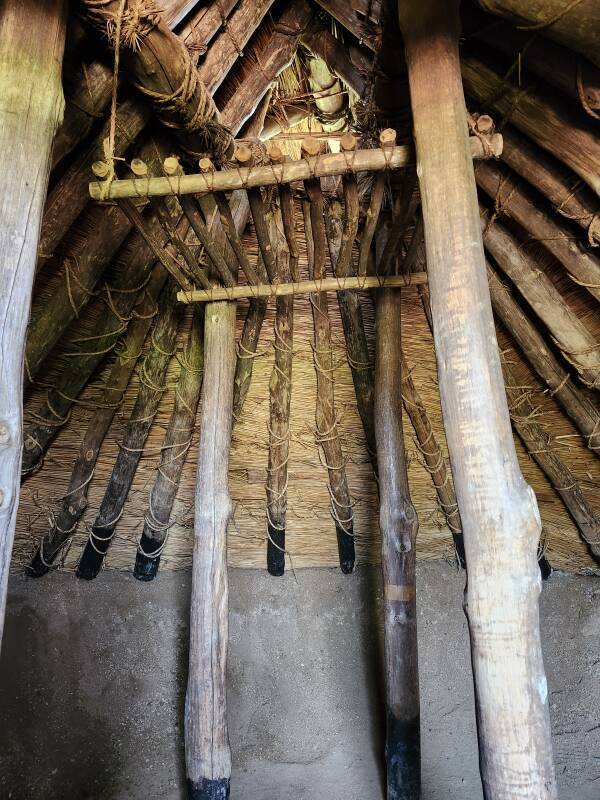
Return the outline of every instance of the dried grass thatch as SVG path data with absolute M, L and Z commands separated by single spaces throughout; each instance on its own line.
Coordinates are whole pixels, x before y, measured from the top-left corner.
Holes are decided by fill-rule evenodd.
M 312 322 L 308 297 L 297 297 L 296 304 L 287 533 L 287 543 L 292 567 L 337 565 L 338 556 L 325 467 L 320 462 L 314 434 L 315 376 L 311 353 Z M 251 388 L 241 420 L 235 426 L 232 445 L 230 479 L 235 511 L 229 530 L 229 563 L 233 566 L 265 568 L 266 549 L 265 490 L 268 438 L 268 386 L 273 360 L 273 306 L 269 307 L 258 350 Z M 375 564 L 379 558 L 378 505 L 377 489 L 365 448 L 335 295 L 329 295 L 329 303 L 334 335 L 337 405 L 350 489 L 354 502 L 357 561 Z M 66 425 L 58 435 L 41 469 L 23 485 L 12 569 L 21 570 L 48 526 L 48 518 L 58 507 L 57 501 L 66 490 L 71 466 L 93 405 L 100 397 L 107 368 L 85 390 Z M 178 366 L 174 359 L 168 374 L 169 389 L 165 392 L 107 561 L 108 568 L 131 570 L 160 451 L 160 447 L 172 406 Z M 532 388 L 533 401 L 563 459 L 593 499 L 600 484 L 598 461 L 582 444 L 580 436 L 525 364 L 503 330 L 499 330 L 499 341 L 521 384 Z M 524 474 L 537 493 L 543 524 L 545 553 L 554 568 L 581 572 L 596 567 L 557 494 L 517 440 L 517 449 Z M 404 348 L 415 382 L 430 415 L 435 434 L 446 454 L 432 340 L 415 288 L 403 291 L 403 332 Z M 422 464 L 409 421 L 405 418 L 411 492 L 419 515 L 418 558 L 454 560 L 452 538 L 438 506 L 430 476 Z M 139 381 L 135 376 L 128 389 L 122 411 L 118 413 L 103 446 L 90 489 L 89 506 L 65 560 L 65 568 L 73 569 L 104 492 Z M 174 520 L 160 569 L 176 569 L 191 564 L 193 501 L 198 430 L 183 473 L 174 511 Z M 566 299 L 596 336 L 600 336 L 600 319 L 584 292 L 567 279 L 556 264 L 546 257 L 543 266 L 559 286 Z M 103 306 L 92 303 L 85 317 L 74 325 L 69 338 L 83 335 Z M 373 310 L 370 296 L 362 297 L 369 343 L 373 346 Z M 47 367 L 47 380 L 69 364 L 58 353 Z M 43 388 L 33 390 L 26 404 L 26 413 L 36 408 L 43 396 Z M 251 229 L 244 238 L 251 257 L 256 258 L 257 244 Z M 307 269 L 304 239 L 301 235 L 301 270 Z M 238 326 L 242 326 L 246 307 L 239 303 Z M 68 339 L 60 349 L 68 353 Z

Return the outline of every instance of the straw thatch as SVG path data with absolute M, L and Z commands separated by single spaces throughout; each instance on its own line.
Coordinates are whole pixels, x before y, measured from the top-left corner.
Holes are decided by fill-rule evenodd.
M 320 462 L 315 435 L 315 375 L 312 352 L 313 324 L 308 297 L 295 299 L 294 354 L 286 541 L 291 567 L 338 564 L 338 553 L 325 465 Z M 262 331 L 250 390 L 241 419 L 234 426 L 230 475 L 234 514 L 229 530 L 229 563 L 233 566 L 266 567 L 265 486 L 268 456 L 269 381 L 273 364 L 273 304 L 269 305 Z M 22 486 L 13 569 L 23 568 L 59 508 L 85 428 L 101 395 L 112 361 L 111 356 L 85 388 L 39 469 Z M 340 432 L 354 510 L 357 562 L 379 561 L 378 493 L 358 414 L 336 297 L 329 295 L 329 309 L 333 327 L 336 398 Z M 521 386 L 530 389 L 537 421 L 544 425 L 556 449 L 595 506 L 600 487 L 599 460 L 585 447 L 580 435 L 525 363 L 515 342 L 498 326 L 499 343 Z M 160 449 L 172 408 L 179 365 L 174 357 L 169 368 L 167 385 L 107 561 L 108 568 L 131 569 L 160 455 Z M 598 569 L 556 492 L 516 439 L 517 450 L 524 475 L 536 492 L 543 522 L 543 548 L 553 568 L 577 571 Z M 435 436 L 446 455 L 432 339 L 415 288 L 403 290 L 403 348 L 415 382 L 431 420 Z M 453 543 L 409 422 L 405 416 L 411 494 L 419 516 L 418 557 L 454 559 Z M 301 50 L 274 85 L 267 115 L 285 125 L 285 112 L 301 109 L 302 122 L 287 128 L 279 143 L 293 158 L 300 155 L 300 139 L 289 134 L 322 131 L 315 114 Z M 139 383 L 135 374 L 103 446 L 90 486 L 87 509 L 64 560 L 64 568 L 73 570 L 103 496 Z M 191 564 L 193 504 L 198 436 L 197 428 L 184 468 L 160 569 L 175 569 Z M 26 419 L 41 405 L 45 390 L 70 363 L 75 341 L 87 335 L 105 308 L 103 298 L 92 297 L 44 365 L 42 381 L 31 388 L 25 402 Z M 539 247 L 527 246 L 527 252 L 537 258 L 539 267 L 558 288 L 569 308 L 576 313 L 596 342 L 600 340 L 600 316 L 592 296 L 566 276 L 564 268 Z M 248 43 L 243 54 L 216 93 L 217 105 L 222 109 L 242 85 L 247 70 L 258 63 L 277 26 L 267 17 Z M 62 268 L 59 258 L 49 260 L 37 277 L 34 305 L 41 308 L 51 289 L 54 273 Z M 374 348 L 372 299 L 366 293 L 361 299 L 371 354 Z M 87 233 L 78 220 L 61 246 L 64 252 Z M 307 277 L 306 247 L 298 212 L 301 275 Z M 256 258 L 257 244 L 251 227 L 244 236 L 251 258 Z M 248 306 L 240 301 L 237 314 L 239 335 Z M 52 179 L 57 180 L 68 167 L 68 157 Z
M 296 304 L 287 527 L 286 543 L 293 567 L 337 564 L 337 547 L 325 467 L 320 462 L 314 434 L 315 378 L 311 347 L 313 328 L 308 297 L 297 297 Z M 257 353 L 251 387 L 242 417 L 234 428 L 230 476 L 235 511 L 229 530 L 229 563 L 234 566 L 265 568 L 266 546 L 265 493 L 268 438 L 268 385 L 273 363 L 273 305 L 269 306 Z M 350 370 L 347 363 L 341 322 L 334 294 L 328 297 L 334 333 L 334 356 L 336 360 L 336 399 L 351 495 L 354 501 L 357 562 L 375 563 L 379 558 L 378 505 L 377 491 L 357 410 Z M 99 401 L 107 368 L 85 390 L 70 419 L 58 435 L 41 469 L 23 485 L 13 565 L 18 570 L 25 564 L 48 525 L 48 516 L 58 509 L 58 499 L 66 491 L 69 473 L 93 404 Z M 160 448 L 172 407 L 179 366 L 174 358 L 168 374 L 168 386 L 149 436 L 117 534 L 106 561 L 109 568 L 131 570 L 160 454 Z M 597 459 L 583 445 L 580 436 L 524 363 L 505 333 L 499 329 L 499 342 L 521 385 L 531 387 L 533 402 L 562 457 L 592 499 L 599 486 Z M 544 528 L 544 549 L 553 568 L 577 571 L 596 567 L 559 497 L 517 439 L 516 445 L 524 474 L 536 491 Z M 431 335 L 414 287 L 403 291 L 403 344 L 414 380 L 429 412 L 436 437 L 446 454 Z M 425 469 L 409 423 L 405 417 L 411 491 L 420 521 L 417 550 L 419 558 L 454 560 L 452 538 L 441 514 L 429 473 Z M 102 449 L 88 495 L 89 505 L 65 561 L 65 568 L 73 569 L 101 501 L 138 385 L 135 375 Z M 191 564 L 192 533 L 191 529 L 198 430 L 182 474 L 168 541 L 160 569 L 175 569 Z M 546 258 L 545 267 L 569 302 L 595 335 L 600 337 L 600 319 L 583 291 L 561 276 L 559 269 Z M 98 302 L 71 332 L 70 339 L 82 336 L 102 307 Z M 363 296 L 363 309 L 369 342 L 373 348 L 373 310 L 370 297 Z M 26 403 L 26 413 L 34 409 L 43 397 L 43 389 L 34 390 Z M 65 360 L 57 353 L 47 374 L 48 380 L 65 365 Z M 251 229 L 244 238 L 251 257 L 256 257 L 257 245 Z M 302 274 L 307 274 L 305 240 L 300 234 Z M 245 304 L 238 303 L 238 335 L 245 315 Z M 64 343 L 64 352 L 69 352 L 69 342 Z

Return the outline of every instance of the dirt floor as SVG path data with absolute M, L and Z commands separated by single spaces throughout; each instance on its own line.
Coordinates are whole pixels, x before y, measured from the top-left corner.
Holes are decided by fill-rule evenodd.
M 139 584 L 128 574 L 104 571 L 94 583 L 79 582 L 71 575 L 54 574 L 36 582 L 18 577 L 11 581 L 5 638 L 0 664 L 0 799 L 5 800 L 177 800 L 184 798 L 182 716 L 185 686 L 189 572 L 164 573 L 151 584 Z M 231 800 L 381 800 L 383 771 L 379 623 L 380 588 L 377 570 L 361 568 L 351 577 L 330 569 L 307 569 L 275 579 L 258 570 L 230 570 L 230 641 L 228 707 L 233 763 Z M 461 607 L 464 576 L 445 563 L 421 564 L 418 571 L 420 674 L 422 698 L 423 800 L 480 800 L 482 792 L 479 778 L 467 626 Z M 600 789 L 600 579 L 555 575 L 544 586 L 541 607 L 542 632 L 549 683 L 555 758 L 561 800 L 599 800 Z

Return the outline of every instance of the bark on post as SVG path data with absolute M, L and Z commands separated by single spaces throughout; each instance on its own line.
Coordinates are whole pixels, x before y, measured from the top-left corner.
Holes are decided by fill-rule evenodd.
M 43 540 L 27 568 L 27 574 L 31 577 L 41 577 L 48 572 L 75 532 L 78 522 L 88 506 L 87 495 L 101 448 L 112 421 L 122 401 L 126 389 L 140 356 L 146 336 L 152 324 L 157 308 L 157 300 L 166 279 L 166 272 L 158 265 L 149 282 L 143 297 L 135 308 L 136 318 L 130 323 L 115 363 L 109 375 L 101 401 L 86 429 L 73 467 L 70 481 L 61 509 L 53 521 L 51 529 Z
M 554 340 L 566 359 L 575 369 L 584 383 L 591 387 L 600 388 L 600 344 L 563 299 L 553 283 L 539 267 L 537 263 L 526 251 L 515 235 L 497 222 L 489 224 L 482 220 L 482 224 L 485 229 L 483 238 L 486 249 L 501 269 L 511 280 L 526 301 L 549 330 Z
M 61 76 L 67 13 L 65 0 L 49 0 L 45 4 L 29 0 L 7 0 L 2 6 L 0 18 L 0 152 L 3 158 L 0 178 L 0 344 L 0 642 L 2 636 L 8 576 L 19 495 L 22 440 L 23 363 L 27 322 L 29 314 L 42 212 L 49 174 L 52 142 L 63 113 L 64 104 Z
M 269 455 L 266 487 L 267 501 L 267 567 L 270 574 L 276 576 L 283 575 L 285 567 L 285 531 L 287 508 L 287 494 L 290 427 L 289 423 L 292 388 L 294 295 L 277 297 L 274 330 L 274 363 L 269 385 L 270 414 L 269 419 Z M 283 231 L 283 222 L 280 213 L 274 212 L 270 229 L 277 265 L 277 280 L 289 280 L 289 253 Z
M 417 800 L 420 796 L 420 712 L 418 670 L 415 560 L 418 518 L 410 497 L 402 423 L 401 290 L 385 289 L 378 294 L 376 306 L 375 423 L 380 500 L 380 519 L 384 605 L 384 633 L 387 733 L 386 739 L 387 791 L 388 800 Z
M 510 290 L 500 279 L 488 262 L 487 267 L 488 281 L 493 309 L 495 314 L 502 322 L 538 376 L 546 385 L 553 396 L 581 433 L 587 447 L 600 457 L 600 411 L 583 392 L 553 353 L 538 330 L 513 297 Z
M 344 458 L 336 419 L 331 331 L 326 292 L 312 293 L 310 298 L 313 316 L 314 334 L 313 355 L 317 379 L 316 418 L 316 431 L 318 444 L 322 449 L 329 476 L 332 515 L 335 521 L 340 567 L 344 573 L 351 573 L 354 567 L 355 555 L 353 532 L 353 512 L 347 482 Z M 327 246 L 324 213 L 324 200 L 319 181 L 312 179 L 304 183 L 310 201 L 303 201 L 303 206 L 309 265 L 309 271 L 314 280 L 324 278 Z M 317 156 L 321 144 L 309 136 L 302 144 L 305 155 Z
M 552 202 L 554 210 L 567 219 L 571 220 L 586 231 L 588 241 L 592 246 L 600 244 L 600 219 L 597 214 L 597 198 L 588 187 L 580 183 L 570 171 L 548 154 L 540 149 L 510 126 L 504 126 L 502 131 L 503 139 L 503 149 L 500 159 Z
M 458 53 L 458 1 L 424 0 L 418 4 L 400 4 L 400 21 L 406 48 L 424 221 L 441 399 L 457 497 L 463 526 L 469 575 L 465 603 L 469 623 L 476 696 L 481 773 L 486 800 L 556 799 L 546 683 L 540 643 L 538 601 L 541 582 L 536 557 L 541 525 L 534 494 L 521 475 L 513 442 L 487 284 L 473 169 L 467 141 L 467 124 Z
M 231 512 L 228 477 L 229 454 L 232 429 L 233 384 L 235 365 L 235 318 L 236 308 L 234 303 L 207 304 L 205 322 L 205 369 L 202 397 L 202 421 L 198 460 L 198 478 L 195 497 L 194 547 L 192 577 L 189 665 L 185 712 L 185 743 L 188 796 L 190 800 L 226 800 L 229 795 L 231 764 L 226 715 L 226 668 L 228 625 L 228 596 L 226 534 Z
M 176 303 L 176 293 L 173 283 L 169 282 L 163 291 L 159 302 L 160 312 L 152 336 L 152 345 L 142 364 L 140 372 L 140 386 L 99 511 L 92 528 L 77 569 L 77 577 L 91 581 L 98 575 L 113 538 L 139 463 L 149 431 L 165 388 L 166 373 L 170 359 L 174 352 L 177 329 L 181 309 Z
M 512 218 L 531 235 L 533 241 L 538 241 L 562 263 L 568 274 L 575 283 L 584 287 L 596 300 L 600 301 L 600 262 L 596 256 L 573 238 L 570 230 L 556 223 L 553 218 L 537 205 L 527 188 L 521 185 L 519 179 L 507 169 L 490 161 L 477 164 L 475 174 L 478 186 L 494 201 L 494 216 L 506 215 Z
M 204 311 L 201 307 L 194 309 L 187 344 L 180 359 L 181 365 L 172 412 L 163 442 L 156 478 L 149 496 L 149 504 L 144 520 L 144 526 L 135 560 L 134 577 L 145 582 L 153 580 L 157 573 L 170 525 L 170 519 L 186 457 L 191 444 L 202 383 L 203 369 L 203 353 L 202 332 L 204 320 Z

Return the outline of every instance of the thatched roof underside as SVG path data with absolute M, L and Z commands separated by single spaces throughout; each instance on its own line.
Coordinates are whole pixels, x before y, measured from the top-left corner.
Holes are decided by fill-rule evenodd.
M 296 298 L 287 531 L 287 546 L 293 567 L 338 564 L 338 554 L 326 474 L 315 440 L 315 375 L 311 345 L 314 330 L 307 296 Z M 269 383 L 273 362 L 273 306 L 271 302 L 260 338 L 251 388 L 241 417 L 234 426 L 230 475 L 234 514 L 229 530 L 229 563 L 233 566 L 265 568 L 265 488 L 268 442 Z M 12 569 L 22 570 L 59 507 L 83 434 L 102 393 L 114 356 L 109 353 L 78 399 L 39 468 L 23 483 Z M 357 562 L 379 561 L 378 496 L 357 407 L 336 298 L 330 293 L 329 306 L 334 330 L 336 403 L 351 495 L 354 503 Z M 529 391 L 537 421 L 545 427 L 554 448 L 579 483 L 590 504 L 600 510 L 600 463 L 547 389 L 526 363 L 518 345 L 498 322 L 498 341 L 518 380 Z M 159 459 L 161 444 L 172 408 L 179 365 L 176 355 L 171 361 L 167 385 L 106 562 L 108 568 L 131 569 Z M 535 489 L 543 524 L 543 549 L 553 568 L 582 572 L 598 568 L 558 494 L 516 437 L 517 452 L 525 478 Z M 447 458 L 437 384 L 433 343 L 416 288 L 403 289 L 403 346 L 416 386 L 424 401 L 437 438 Z M 452 539 L 406 414 L 404 420 L 412 498 L 419 516 L 418 558 L 455 560 Z M 136 371 L 103 445 L 88 495 L 88 506 L 63 562 L 64 568 L 73 569 L 101 502 L 140 381 Z M 297 126 L 284 128 L 280 141 L 296 156 L 299 142 L 288 135 L 295 131 L 323 131 L 322 119 L 311 98 L 306 69 L 306 52 L 299 48 L 297 56 L 275 84 L 268 114 L 281 120 L 281 108 L 308 106 L 309 116 Z M 193 507 L 199 419 L 183 472 L 160 569 L 175 569 L 191 564 Z M 45 361 L 37 381 L 26 397 L 25 414 L 30 420 L 43 402 L 46 391 L 70 365 L 70 354 L 105 309 L 103 299 L 93 296 Z M 600 320 L 597 303 L 584 288 L 569 279 L 563 266 L 538 242 L 527 248 L 596 342 L 600 342 Z M 275 3 L 215 95 L 221 108 L 235 93 L 249 67 L 269 41 L 283 6 Z M 87 235 L 76 220 L 70 235 L 38 274 L 32 314 L 42 307 L 71 247 Z M 357 48 L 358 40 L 327 15 L 325 2 L 314 6 L 323 24 Z M 97 132 L 97 125 L 83 142 L 57 166 L 52 181 L 56 183 Z M 361 296 L 371 354 L 374 348 L 372 298 L 367 293 Z M 251 224 L 244 235 L 249 254 L 256 259 L 257 244 Z M 306 245 L 301 235 L 301 269 L 307 278 Z M 247 304 L 238 303 L 238 335 L 242 328 Z M 586 242 L 585 232 L 572 225 L 573 236 Z M 184 324 L 178 338 L 179 352 L 185 343 Z M 304 230 L 298 213 L 298 234 Z M 597 407 L 597 393 L 588 393 Z M 597 122 L 589 116 L 589 129 Z M 135 156 L 135 145 L 126 156 Z M 556 214 L 562 225 L 570 224 Z M 539 204 L 549 207 L 540 195 Z M 576 102 L 565 97 L 564 104 Z

